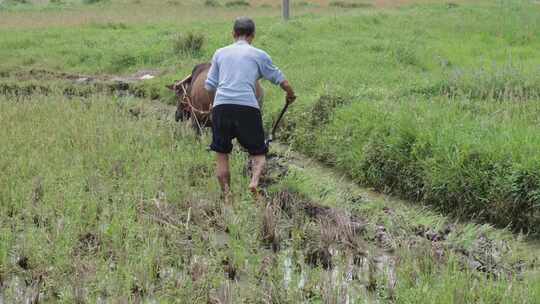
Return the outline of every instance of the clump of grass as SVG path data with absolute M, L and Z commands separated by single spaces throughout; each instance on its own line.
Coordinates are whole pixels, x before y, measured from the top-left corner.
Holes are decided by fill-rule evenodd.
M 313 105 L 311 109 L 311 123 L 314 127 L 328 122 L 330 117 L 336 108 L 347 104 L 351 100 L 345 97 L 329 95 L 322 95 Z
M 372 6 L 372 5 L 367 3 L 349 2 L 337 0 L 334 1 L 332 1 L 328 4 L 332 7 L 347 8 L 349 9 L 354 8 L 367 8 Z
M 334 265 L 332 259 L 332 255 L 331 251 L 334 244 L 334 231 L 331 226 L 325 227 L 322 222 L 317 224 L 311 223 L 303 227 L 305 230 L 305 239 L 306 243 L 304 245 L 306 253 L 305 254 L 305 262 L 313 267 L 317 267 L 319 266 L 327 270 L 331 269 Z
M 329 162 L 336 157 L 330 152 L 326 154 L 324 153 L 328 150 L 318 148 L 316 142 L 309 138 L 314 134 L 307 135 L 309 133 L 297 132 L 297 128 L 302 128 L 306 127 L 312 130 L 318 130 L 330 121 L 335 111 L 341 107 L 345 106 L 351 102 L 352 98 L 340 96 L 333 94 L 324 94 L 319 97 L 310 107 L 293 109 L 298 119 L 292 120 L 288 120 L 283 122 L 280 130 L 281 134 L 281 139 L 286 140 L 292 139 L 294 137 L 293 141 L 307 151 L 316 150 L 320 152 L 318 156 L 320 160 Z
M 299 2 L 294 2 L 294 5 L 298 7 L 318 7 L 321 5 L 307 1 L 301 1 Z
M 204 5 L 208 7 L 220 7 L 221 5 L 221 3 L 217 0 L 205 0 Z
M 113 55 L 109 64 L 109 70 L 112 72 L 118 72 L 123 71 L 137 64 L 137 57 L 132 54 L 126 53 L 119 53 L 114 55 Z
M 248 1 L 242 0 L 232 0 L 234 1 L 229 1 L 225 3 L 225 6 L 228 7 L 246 7 L 250 6 L 250 3 Z
M 393 48 L 391 52 L 396 61 L 399 63 L 407 65 L 416 66 L 420 64 L 419 58 L 418 60 L 415 50 L 410 46 L 408 45 L 398 45 L 394 48 Z
M 129 26 L 122 22 L 107 22 L 105 23 L 92 23 L 91 26 L 96 28 L 103 29 L 110 29 L 114 30 L 127 29 L 128 27 Z
M 280 216 L 280 211 L 279 207 L 272 204 L 268 204 L 265 209 L 263 213 L 261 228 L 261 241 L 267 246 L 271 248 L 275 252 L 280 251 L 280 240 L 279 229 L 278 224 Z
M 179 34 L 174 37 L 172 42 L 173 46 L 173 50 L 174 54 L 179 55 L 183 55 L 198 56 L 202 51 L 204 45 L 205 39 L 205 35 L 198 33 L 190 32 L 186 34 Z
M 89 5 L 94 4 L 105 3 L 109 1 L 110 0 L 82 0 L 82 3 L 85 4 Z

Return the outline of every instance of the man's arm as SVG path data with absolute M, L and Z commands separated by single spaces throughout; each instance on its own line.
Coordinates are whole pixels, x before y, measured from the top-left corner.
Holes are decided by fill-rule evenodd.
M 216 90 L 219 83 L 219 66 L 217 62 L 216 54 L 215 53 L 212 59 L 211 66 L 206 79 L 204 87 L 208 92 L 212 98 L 211 100 L 213 101 L 215 93 Z
M 286 79 L 282 72 L 274 65 L 270 56 L 264 52 L 262 52 L 261 65 L 260 69 L 262 77 L 281 87 L 287 94 L 286 99 L 287 102 L 290 103 L 294 102 L 296 98 L 294 91 L 292 87 Z
M 285 80 L 281 82 L 280 86 L 286 93 L 286 102 L 288 103 L 292 103 L 296 100 L 296 96 L 292 87 L 289 83 L 288 80 Z

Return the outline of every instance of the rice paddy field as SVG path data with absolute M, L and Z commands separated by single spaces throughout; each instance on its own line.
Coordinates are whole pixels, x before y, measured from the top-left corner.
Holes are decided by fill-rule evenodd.
M 95 0 L 57 1 L 3 0 L 0 9 L 0 303 L 540 303 L 539 243 L 540 205 L 540 6 L 536 1 L 514 0 L 482 1 L 292 1 L 292 19 L 284 23 L 280 18 L 280 1 Z M 249 175 L 246 155 L 238 149 L 233 152 L 233 200 L 225 204 L 214 176 L 214 155 L 207 151 L 209 131 L 199 135 L 186 124 L 173 121 L 176 98 L 165 86 L 189 74 L 195 64 L 208 61 L 216 49 L 230 43 L 232 19 L 242 15 L 252 16 L 258 25 L 254 45 L 267 51 L 295 88 L 299 98 L 286 115 L 270 154 L 263 182 L 264 199 L 256 202 L 247 191 Z M 263 81 L 266 92 L 264 114 L 265 126 L 270 127 L 285 100 L 280 90 Z

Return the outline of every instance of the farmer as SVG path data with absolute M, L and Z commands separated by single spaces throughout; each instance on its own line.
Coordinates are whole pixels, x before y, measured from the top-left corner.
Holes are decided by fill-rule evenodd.
M 292 103 L 296 98 L 295 93 L 283 74 L 273 63 L 269 55 L 265 52 L 250 45 L 255 37 L 255 23 L 249 17 L 240 17 L 235 20 L 232 34 L 235 42 L 231 45 L 220 49 L 215 52 L 205 84 L 205 88 L 214 99 L 212 113 L 212 129 L 213 135 L 210 147 L 217 155 L 216 175 L 226 199 L 230 193 L 229 154 L 232 150 L 232 139 L 236 138 L 241 145 L 248 151 L 252 164 L 252 177 L 249 186 L 249 190 L 256 195 L 260 177 L 265 165 L 268 148 L 265 141 L 261 112 L 255 94 L 255 85 L 257 80 L 263 78 L 282 88 L 286 93 L 286 103 Z

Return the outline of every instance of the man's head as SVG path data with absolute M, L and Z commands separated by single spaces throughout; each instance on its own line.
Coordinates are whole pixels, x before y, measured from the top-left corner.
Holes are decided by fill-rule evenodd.
M 245 40 L 251 43 L 255 36 L 255 24 L 253 20 L 251 18 L 247 17 L 237 17 L 234 23 L 233 30 L 233 36 L 235 40 L 241 40 L 239 39 Z

